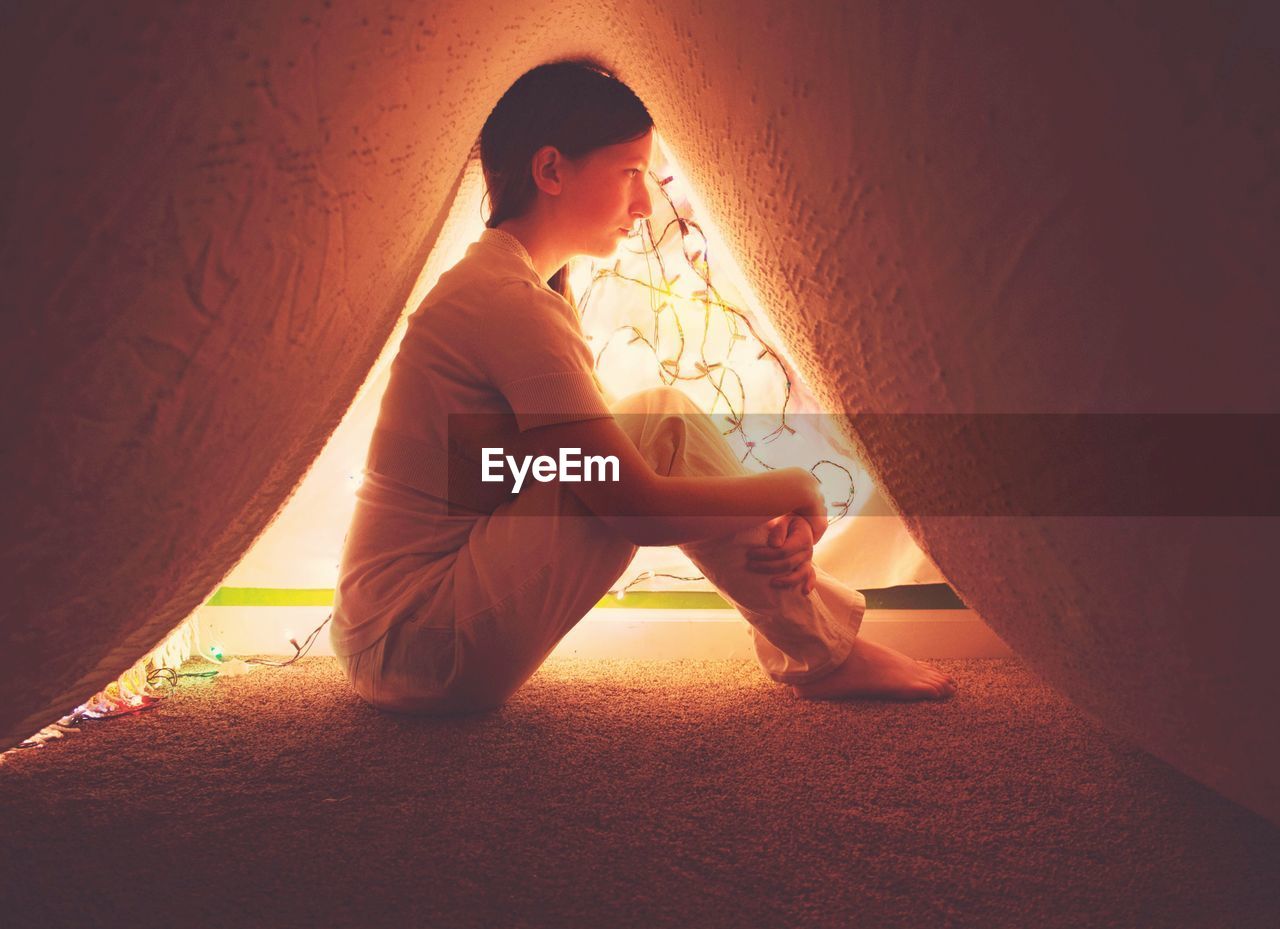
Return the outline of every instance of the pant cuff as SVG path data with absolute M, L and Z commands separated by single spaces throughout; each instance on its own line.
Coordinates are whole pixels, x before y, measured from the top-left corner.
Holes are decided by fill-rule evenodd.
M 818 667 L 799 671 L 782 672 L 768 671 L 769 678 L 780 684 L 793 685 L 812 683 L 832 673 L 847 660 L 853 648 L 857 634 L 846 635 L 842 634 L 840 638 L 832 647 L 830 659 Z

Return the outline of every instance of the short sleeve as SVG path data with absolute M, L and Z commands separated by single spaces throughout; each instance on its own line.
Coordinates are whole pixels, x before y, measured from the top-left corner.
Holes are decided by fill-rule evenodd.
M 514 281 L 499 288 L 501 305 L 494 307 L 494 330 L 485 341 L 481 366 L 511 407 L 520 431 L 558 423 L 612 416 L 594 369 L 594 358 L 571 306 L 562 297 L 524 281 Z

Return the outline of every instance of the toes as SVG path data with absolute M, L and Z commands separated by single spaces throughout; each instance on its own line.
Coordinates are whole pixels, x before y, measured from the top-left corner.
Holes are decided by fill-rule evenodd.
M 942 678 L 932 683 L 929 688 L 934 699 L 944 699 L 948 698 L 954 694 L 956 689 L 953 683 L 948 678 Z
M 931 669 L 936 676 L 938 680 L 954 686 L 958 683 L 953 675 L 947 673 L 936 669 Z

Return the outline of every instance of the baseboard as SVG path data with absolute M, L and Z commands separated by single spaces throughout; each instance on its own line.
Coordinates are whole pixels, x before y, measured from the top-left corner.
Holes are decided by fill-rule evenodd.
M 748 623 L 733 609 L 594 609 L 560 642 L 552 657 L 678 659 L 754 658 Z M 918 658 L 984 658 L 1009 657 L 1013 652 L 970 610 L 944 609 L 935 610 L 869 609 L 864 617 L 860 635 Z M 198 610 L 197 618 L 201 647 L 217 647 L 226 655 L 293 655 L 290 637 L 302 642 L 326 620 L 328 608 L 312 606 L 262 608 L 225 606 Z M 316 637 L 307 655 L 332 655 L 326 625 Z
M 636 609 L 624 611 L 594 610 L 573 628 L 553 652 L 551 658 L 722 659 L 755 658 L 748 625 L 735 610 L 702 610 L 687 612 Z M 945 609 L 941 610 L 867 610 L 859 635 L 917 658 L 1009 658 L 1013 652 L 970 610 Z

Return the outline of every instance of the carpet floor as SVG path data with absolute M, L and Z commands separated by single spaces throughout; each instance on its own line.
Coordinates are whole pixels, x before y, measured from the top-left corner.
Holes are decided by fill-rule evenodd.
M 766 679 L 752 661 L 549 661 L 502 709 L 452 721 L 391 715 L 367 707 L 349 688 L 333 658 L 316 657 L 230 679 L 185 678 L 166 700 L 144 713 L 82 724 L 82 731 L 45 746 L 9 754 L 0 765 L 0 922 L 7 926 L 130 926 L 757 927 L 783 926 L 1280 927 L 1280 830 L 1103 730 L 1014 659 L 934 661 L 961 682 L 957 697 L 943 703 L 806 702 Z

